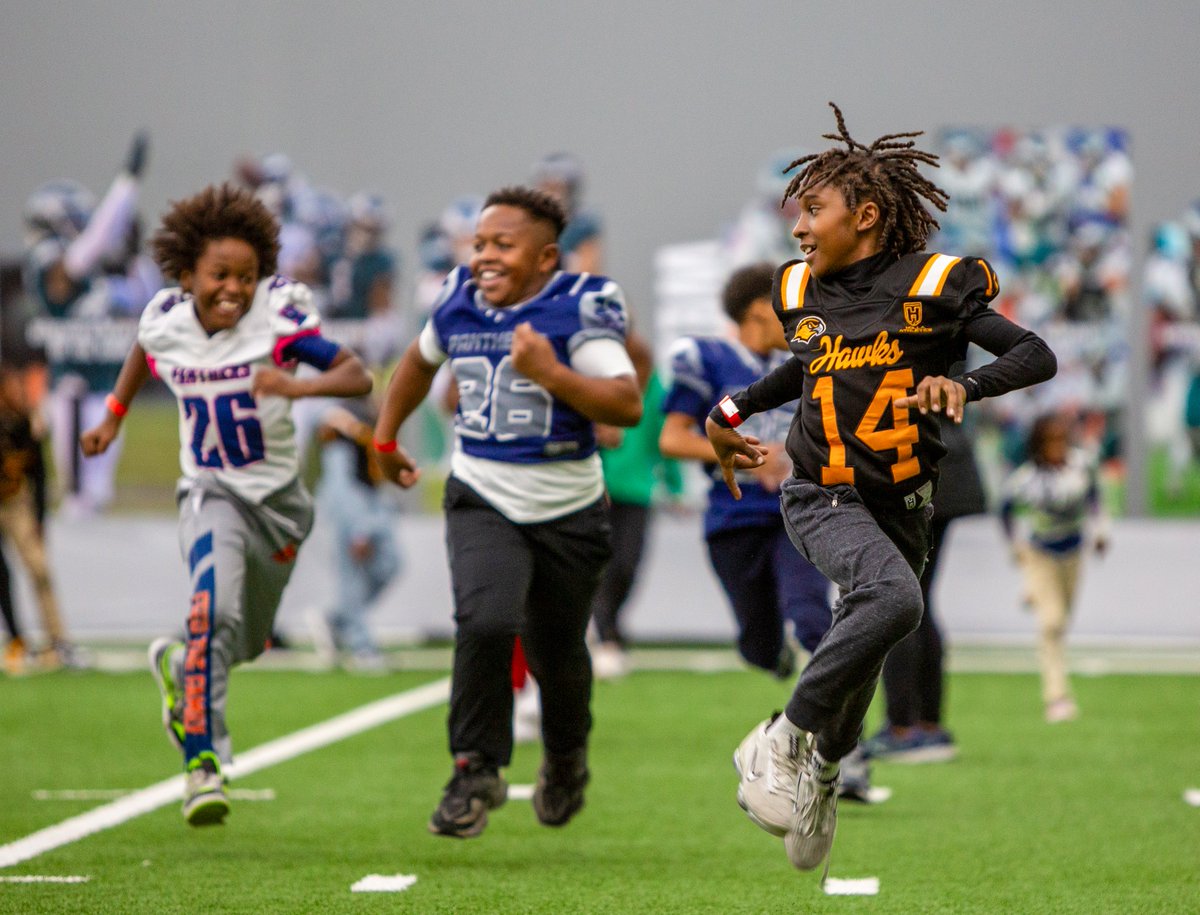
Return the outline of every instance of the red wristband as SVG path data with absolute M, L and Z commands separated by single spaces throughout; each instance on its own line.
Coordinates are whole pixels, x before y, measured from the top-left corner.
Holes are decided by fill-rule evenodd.
M 391 453 L 396 451 L 399 443 L 395 439 L 386 442 L 382 442 L 378 439 L 374 439 L 373 442 L 374 449 L 378 452 L 385 453 Z
M 118 418 L 124 417 L 128 411 L 128 407 L 120 402 L 111 392 L 105 397 L 105 404 L 107 409 Z
M 722 414 L 729 423 L 731 427 L 735 428 L 741 424 L 743 420 L 737 407 L 732 398 L 727 395 L 717 404 Z

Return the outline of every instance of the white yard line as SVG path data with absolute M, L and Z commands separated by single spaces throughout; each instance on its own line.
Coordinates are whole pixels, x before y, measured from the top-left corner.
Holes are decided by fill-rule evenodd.
M 226 771 L 231 778 L 241 777 L 350 737 L 396 719 L 442 704 L 448 700 L 450 683 L 448 677 L 429 684 L 373 702 L 328 720 L 259 746 L 239 755 Z M 166 805 L 181 800 L 185 776 L 181 774 L 139 790 L 88 812 L 71 818 L 0 847 L 0 868 L 9 867 L 103 830 L 116 826 Z
M 140 789 L 36 789 L 31 793 L 34 800 L 45 801 L 78 801 L 111 800 L 127 796 Z M 275 789 L 243 789 L 231 788 L 226 793 L 231 800 L 251 801 L 251 802 L 276 800 Z

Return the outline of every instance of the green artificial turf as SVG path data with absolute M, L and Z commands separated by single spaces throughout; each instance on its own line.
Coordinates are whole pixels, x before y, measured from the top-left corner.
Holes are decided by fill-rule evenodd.
M 636 672 L 622 681 L 597 684 L 589 796 L 583 812 L 562 830 L 538 826 L 528 801 L 513 799 L 494 812 L 482 837 L 465 841 L 429 836 L 424 825 L 449 774 L 444 705 L 415 714 L 240 779 L 233 788 L 273 789 L 274 801 L 237 801 L 225 825 L 196 831 L 184 825 L 176 803 L 5 869 L 0 875 L 87 875 L 88 883 L 63 885 L 0 884 L 0 912 L 546 912 L 678 912 L 1069 913 L 1196 912 L 1200 893 L 1200 812 L 1180 799 L 1185 786 L 1200 786 L 1196 677 L 1168 675 L 1076 678 L 1082 718 L 1056 727 L 1042 722 L 1035 676 L 961 673 L 950 680 L 951 724 L 961 749 L 959 760 L 937 766 L 876 765 L 874 782 L 894 788 L 893 799 L 876 807 L 842 804 L 830 876 L 880 878 L 878 897 L 826 897 L 817 874 L 792 871 L 779 841 L 754 827 L 736 806 L 731 750 L 752 725 L 786 700 L 788 688 L 756 673 Z M 35 789 L 139 788 L 176 773 L 178 761 L 160 728 L 156 694 L 148 674 L 57 673 L 0 681 L 1 846 L 97 806 L 103 801 L 38 801 Z M 242 669 L 232 680 L 230 724 L 241 751 L 382 697 L 437 679 L 443 674 L 411 671 L 374 677 Z M 402 893 L 351 893 L 351 885 L 369 874 L 417 876 L 416 884 Z M 522 746 L 507 773 L 512 784 L 532 784 L 540 757 L 537 747 Z

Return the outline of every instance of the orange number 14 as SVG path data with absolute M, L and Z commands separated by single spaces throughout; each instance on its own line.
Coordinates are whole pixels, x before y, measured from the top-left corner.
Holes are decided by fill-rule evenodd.
M 913 456 L 913 446 L 919 439 L 918 427 L 910 423 L 908 411 L 897 406 L 895 401 L 906 396 L 914 383 L 912 369 L 891 370 L 885 374 L 855 432 L 856 437 L 875 452 L 895 450 L 898 456 L 891 467 L 893 482 L 898 483 L 920 473 L 919 461 Z M 854 484 L 854 469 L 846 464 L 846 449 L 838 428 L 834 400 L 833 376 L 825 375 L 818 380 L 813 390 L 812 398 L 820 403 L 822 422 L 829 449 L 829 464 L 822 467 L 822 485 Z M 889 406 L 892 422 L 891 428 L 880 428 L 880 424 Z

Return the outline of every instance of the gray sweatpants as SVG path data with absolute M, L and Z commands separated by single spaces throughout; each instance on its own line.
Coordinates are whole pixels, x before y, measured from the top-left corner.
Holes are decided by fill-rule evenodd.
M 809 561 L 839 587 L 840 598 L 834 608 L 832 625 L 813 653 L 786 708 L 787 717 L 799 727 L 817 735 L 817 750 L 828 761 L 839 760 L 853 749 L 861 734 L 862 726 L 889 650 L 919 625 L 924 608 L 919 580 L 930 546 L 932 506 L 886 513 L 866 507 L 854 487 L 843 485 L 825 487 L 792 476 L 781 487 L 781 509 L 790 540 Z
M 191 602 L 184 632 L 185 652 L 175 654 L 173 675 L 184 691 L 185 763 L 203 752 L 215 752 L 224 765 L 232 760 L 231 740 L 225 722 L 229 669 L 262 653 L 270 635 L 281 597 L 292 571 L 297 550 L 311 529 L 313 519 L 312 498 L 298 480 L 255 506 L 213 481 L 204 480 L 192 484 L 178 494 L 180 547 L 190 573 Z

